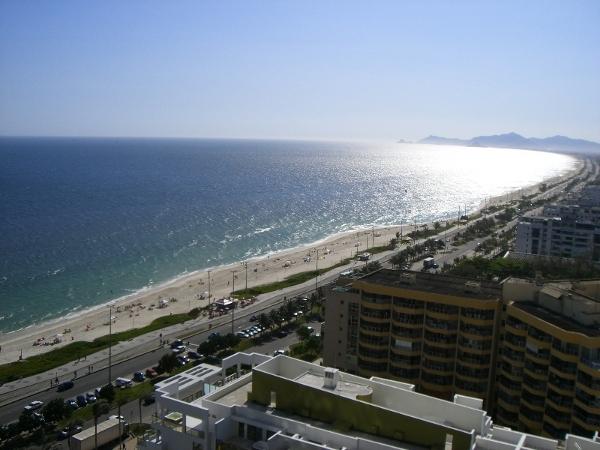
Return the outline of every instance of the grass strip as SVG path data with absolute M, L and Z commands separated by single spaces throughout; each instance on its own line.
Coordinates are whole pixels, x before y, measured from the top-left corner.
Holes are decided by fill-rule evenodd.
M 234 297 L 239 298 L 247 298 L 279 290 L 305 282 L 334 269 L 348 264 L 353 258 L 347 258 L 328 268 L 297 273 L 286 277 L 284 280 L 261 285 L 246 289 L 238 290 L 234 292 Z
M 96 338 L 93 342 L 77 341 L 73 342 L 63 347 L 55 349 L 40 355 L 32 356 L 22 361 L 0 365 L 0 383 L 5 383 L 53 369 L 62 365 L 102 350 L 109 347 L 109 335 Z M 187 314 L 175 314 L 158 318 L 148 325 L 144 327 L 132 329 L 122 332 L 112 334 L 112 346 L 119 342 L 130 340 L 138 336 L 172 325 L 184 322 L 193 318 L 195 316 Z

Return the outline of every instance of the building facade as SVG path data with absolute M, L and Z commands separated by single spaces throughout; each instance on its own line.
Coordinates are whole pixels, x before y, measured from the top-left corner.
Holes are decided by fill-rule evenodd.
M 521 429 L 554 437 L 560 437 L 569 432 L 584 435 L 590 435 L 600 428 L 600 303 L 596 300 L 600 287 L 599 282 L 559 282 L 545 285 L 525 280 L 508 280 L 505 284 L 507 302 L 497 386 L 497 401 L 496 418 L 501 423 Z
M 544 283 L 529 280 L 509 279 L 499 283 L 479 283 L 456 277 L 401 271 L 383 270 L 332 289 L 327 295 L 324 346 L 324 364 L 362 375 L 386 377 L 415 385 L 418 392 L 446 399 L 458 394 L 482 398 L 487 409 L 494 412 L 498 423 L 558 439 L 570 432 L 590 437 L 600 426 L 600 280 Z
M 500 320 L 502 291 L 499 283 L 481 283 L 461 278 L 422 273 L 382 270 L 353 282 L 348 286 L 337 286 L 328 294 L 325 319 L 324 360 L 325 364 L 363 375 L 387 376 L 416 385 L 419 392 L 447 399 L 456 394 L 469 395 L 484 399 L 488 408 L 494 379 Z

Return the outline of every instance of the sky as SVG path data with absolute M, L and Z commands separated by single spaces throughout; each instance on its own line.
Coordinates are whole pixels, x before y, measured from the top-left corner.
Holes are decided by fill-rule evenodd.
M 308 1 L 99 1 L 93 2 L 0 0 L 0 136 L 97 136 L 270 138 L 369 140 L 419 139 L 430 134 L 462 138 L 513 131 L 528 136 L 544 137 L 559 134 L 600 141 L 600 1 Z

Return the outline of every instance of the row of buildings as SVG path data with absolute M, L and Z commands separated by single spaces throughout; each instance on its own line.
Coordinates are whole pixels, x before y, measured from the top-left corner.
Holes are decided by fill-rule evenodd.
M 570 258 L 579 258 L 596 262 L 600 262 L 600 185 L 587 185 L 577 197 L 570 197 L 564 203 L 548 205 L 544 207 L 540 215 L 528 217 L 522 217 L 517 225 L 515 247 L 517 253 L 551 257 Z
M 417 392 L 450 401 L 457 395 L 480 398 L 497 423 L 527 432 L 561 439 L 568 433 L 590 437 L 600 428 L 600 280 L 547 282 L 510 278 L 501 282 L 478 282 L 458 277 L 384 269 L 355 280 L 340 279 L 327 295 L 324 343 L 324 365 L 366 377 L 382 377 L 414 385 Z
M 203 364 L 156 384 L 156 412 L 151 430 L 138 441 L 138 448 L 145 450 L 347 450 L 600 450 L 600 439 L 596 435 L 592 439 L 568 434 L 562 442 L 496 425 L 483 408 L 482 400 L 457 394 L 449 401 L 415 392 L 415 385 L 373 376 L 366 378 L 281 355 L 273 358 L 262 354 L 238 353 L 223 360 L 222 368 Z

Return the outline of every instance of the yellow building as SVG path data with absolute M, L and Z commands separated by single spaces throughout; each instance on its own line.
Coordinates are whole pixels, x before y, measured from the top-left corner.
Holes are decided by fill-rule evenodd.
M 496 421 L 550 437 L 560 437 L 569 432 L 589 436 L 600 427 L 600 304 L 598 298 L 600 283 L 595 281 L 537 283 L 529 280 L 511 279 L 504 282 L 504 291 L 507 302 L 497 386 Z
M 343 280 L 327 294 L 324 342 L 324 364 L 364 376 L 381 376 L 412 383 L 419 392 L 447 399 L 458 393 L 484 399 L 486 408 L 495 412 L 497 422 L 516 428 L 561 439 L 568 432 L 590 437 L 600 426 L 600 281 L 542 282 L 511 278 L 500 283 L 478 282 L 458 277 L 403 271 L 381 270 L 356 280 Z
M 336 286 L 328 295 L 325 320 L 324 363 L 365 376 L 385 376 L 415 384 L 419 392 L 450 400 L 455 393 L 483 398 L 488 408 L 494 379 L 500 320 L 502 291 L 499 283 L 477 283 L 463 278 L 422 273 L 382 270 L 351 282 L 349 286 Z

